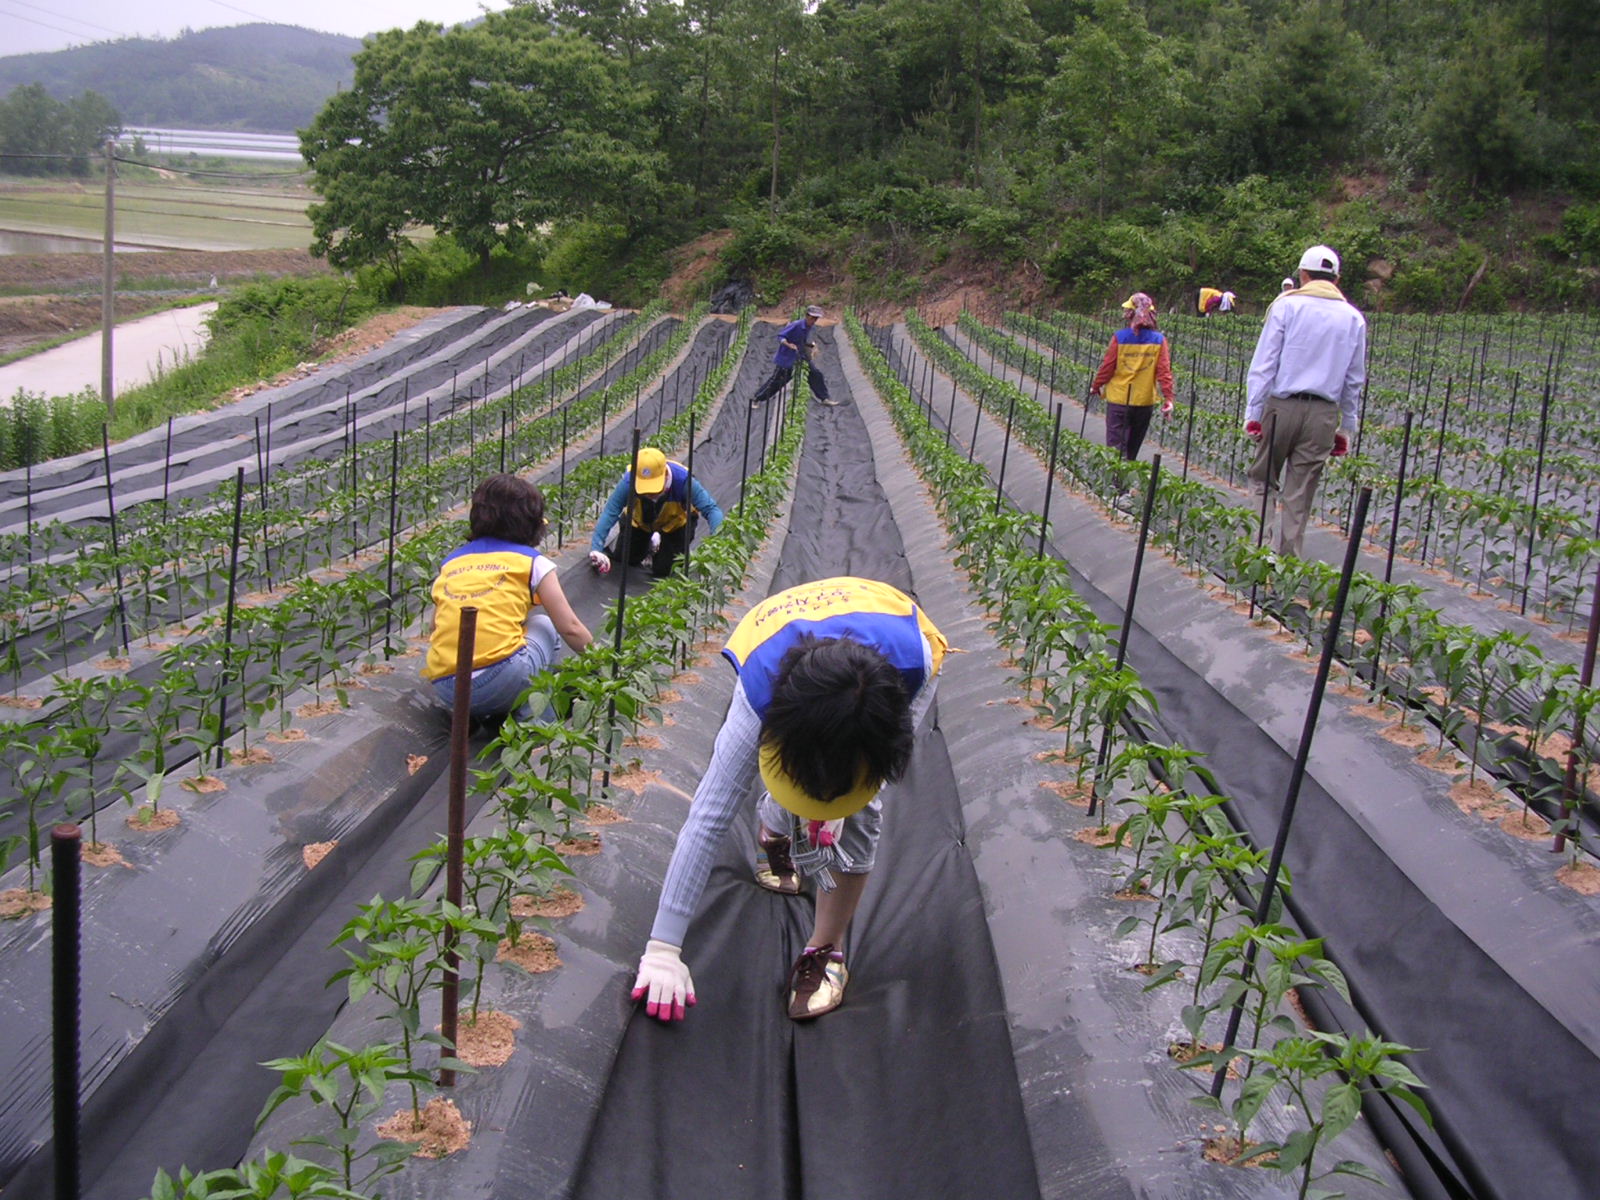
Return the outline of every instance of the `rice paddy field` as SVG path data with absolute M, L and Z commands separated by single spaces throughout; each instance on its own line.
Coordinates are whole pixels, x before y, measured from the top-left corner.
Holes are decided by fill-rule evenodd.
M 155 179 L 142 170 L 145 180 L 118 179 L 115 196 L 116 236 L 120 247 L 128 249 L 255 250 L 305 247 L 312 239 L 305 209 L 314 197 L 308 189 L 287 173 L 238 177 L 208 182 L 171 177 Z M 0 176 L 0 240 L 9 234 L 78 238 L 85 242 L 76 249 L 95 249 L 104 235 L 104 180 L 43 181 Z

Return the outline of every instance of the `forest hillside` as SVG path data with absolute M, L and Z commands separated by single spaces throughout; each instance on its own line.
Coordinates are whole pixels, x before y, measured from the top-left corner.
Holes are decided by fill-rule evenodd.
M 144 47 L 109 71 L 88 58 L 134 50 L 123 42 L 70 51 L 82 71 L 50 94 L 64 102 L 78 85 L 103 88 L 121 120 L 299 130 L 316 189 L 313 251 L 338 268 L 378 273 L 395 293 L 440 300 L 561 286 L 632 302 L 698 299 L 726 285 L 768 307 L 799 296 L 891 308 L 973 289 L 999 304 L 1103 305 L 1138 286 L 1169 305 L 1207 285 L 1233 289 L 1249 304 L 1269 299 L 1306 244 L 1325 240 L 1344 255 L 1346 290 L 1371 309 L 1439 311 L 1559 310 L 1600 304 L 1600 5 L 1586 0 L 906 0 L 531 0 L 466 27 L 393 29 L 357 42 L 271 26 L 207 32 Z M 178 62 L 213 34 L 253 31 L 255 53 L 190 71 Z M 0 59 L 0 89 L 27 78 L 28 58 Z

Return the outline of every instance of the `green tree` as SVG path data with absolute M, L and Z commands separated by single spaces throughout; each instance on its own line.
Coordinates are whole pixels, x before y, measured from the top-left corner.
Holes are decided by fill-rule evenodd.
M 1263 44 L 1237 59 L 1208 90 L 1209 105 L 1198 126 L 1202 146 L 1211 145 L 1210 158 L 1225 180 L 1250 174 L 1304 173 L 1344 159 L 1353 151 L 1362 128 L 1363 107 L 1372 94 L 1376 74 L 1365 42 L 1346 27 L 1332 6 L 1317 3 L 1296 11 L 1292 18 L 1269 28 Z
M 406 230 L 423 224 L 450 235 L 485 267 L 495 246 L 518 247 L 547 222 L 608 212 L 632 215 L 648 202 L 655 189 L 660 155 L 648 149 L 653 133 L 643 119 L 645 97 L 619 62 L 582 35 L 552 31 L 535 10 L 524 8 L 488 15 L 479 26 L 445 31 L 429 22 L 375 36 L 357 56 L 353 88 L 332 98 L 300 140 L 323 200 L 311 207 L 315 252 L 341 268 L 386 260 L 396 266 Z
M 1422 123 L 1436 166 L 1444 174 L 1465 182 L 1468 187 L 1498 187 L 1523 177 L 1526 168 L 1532 166 L 1532 131 L 1535 125 L 1534 98 L 1527 85 L 1532 66 L 1532 52 L 1524 47 L 1521 53 L 1508 21 L 1489 17 L 1477 23 L 1444 70 L 1436 93 Z
M 1128 0 L 1096 0 L 1092 13 L 1081 16 L 1069 36 L 1056 45 L 1059 55 L 1057 71 L 1045 86 L 1045 114 L 1039 126 L 1050 155 L 1057 156 L 1070 195 L 1092 192 L 1096 214 L 1103 217 L 1108 194 L 1126 200 L 1143 198 L 1155 190 L 1155 180 L 1141 180 L 1173 151 L 1172 127 L 1181 123 L 1186 104 L 1185 74 L 1176 68 Z

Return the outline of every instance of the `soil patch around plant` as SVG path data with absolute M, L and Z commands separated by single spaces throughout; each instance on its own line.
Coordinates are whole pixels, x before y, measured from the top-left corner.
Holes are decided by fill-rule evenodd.
M 387 1140 L 418 1143 L 412 1157 L 442 1158 L 466 1148 L 470 1143 L 472 1125 L 461 1114 L 453 1101 L 436 1097 L 423 1106 L 419 1119 L 407 1108 L 375 1126 L 378 1136 Z
M 53 903 L 52 898 L 41 892 L 28 890 L 23 888 L 13 888 L 0 891 L 0 920 L 19 919 L 28 915 L 49 909 Z
M 495 961 L 513 964 L 532 974 L 545 973 L 559 968 L 562 964 L 557 952 L 554 940 L 536 932 L 523 932 L 514 947 L 509 939 L 502 939 L 498 946 Z
M 105 842 L 85 842 L 81 849 L 80 860 L 91 866 L 102 867 L 121 866 L 132 870 L 132 865 L 126 860 L 120 851 L 114 844 Z
M 304 865 L 308 871 L 314 869 L 338 844 L 337 840 L 327 841 L 307 844 L 302 849 L 302 858 Z
M 585 823 L 592 826 L 603 826 L 623 822 L 628 819 L 611 806 L 600 803 L 596 803 L 589 806 L 585 811 L 582 818 Z
M 610 780 L 611 784 L 636 796 L 642 793 L 647 787 L 660 781 L 660 772 L 641 768 L 636 768 L 612 773 Z
M 181 823 L 181 818 L 177 811 L 171 808 L 156 810 L 147 805 L 141 807 L 128 817 L 126 823 L 130 828 L 145 832 L 152 832 L 168 830 L 175 827 Z
M 263 765 L 274 762 L 275 759 L 271 751 L 259 746 L 248 749 L 232 749 L 229 754 L 230 762 L 235 766 Z
M 585 901 L 575 890 L 564 886 L 559 886 L 547 896 L 521 895 L 512 898 L 509 906 L 512 916 L 518 919 L 538 918 L 561 919 L 572 916 L 583 909 Z
M 1600 895 L 1600 867 L 1587 863 L 1572 863 L 1559 868 L 1556 873 L 1557 880 L 1565 886 L 1585 896 Z
M 601 849 L 601 840 L 598 835 L 591 833 L 573 833 L 559 840 L 554 847 L 558 854 L 585 857 L 598 854 Z
M 221 792 L 227 789 L 227 784 L 217 776 L 211 775 L 201 775 L 197 776 L 186 776 L 180 782 L 180 786 L 189 791 L 199 794 L 209 794 Z
M 428 761 L 428 756 L 415 754 L 407 754 L 407 768 L 408 774 L 414 776 Z
M 1091 789 L 1089 785 L 1071 781 L 1043 781 L 1040 786 L 1056 794 L 1068 805 L 1083 810 L 1087 810 L 1091 797 Z
M 515 1034 L 522 1026 L 522 1022 L 510 1014 L 492 1010 L 481 1010 L 475 1020 L 468 1014 L 459 1019 L 456 1042 L 456 1057 L 470 1066 L 479 1068 L 504 1066 L 516 1049 Z

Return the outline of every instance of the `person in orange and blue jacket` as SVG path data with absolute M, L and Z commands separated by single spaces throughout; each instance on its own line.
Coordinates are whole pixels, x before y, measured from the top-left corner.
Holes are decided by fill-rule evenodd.
M 1120 452 L 1127 461 L 1136 459 L 1152 417 L 1158 390 L 1163 400 L 1162 414 L 1170 414 L 1173 408 L 1174 387 L 1168 342 L 1157 326 L 1155 302 L 1144 292 L 1135 292 L 1122 306 L 1128 313 L 1128 325 L 1114 334 L 1091 385 L 1091 396 L 1104 395 L 1106 403 L 1106 445 Z
M 462 607 L 470 605 L 477 609 L 469 706 L 472 717 L 504 716 L 518 704 L 532 677 L 553 663 L 560 640 L 579 653 L 593 641 L 590 632 L 573 611 L 562 590 L 554 563 L 537 549 L 547 524 L 542 493 L 535 485 L 512 474 L 496 474 L 485 479 L 473 493 L 469 517 L 471 540 L 445 557 L 432 588 L 436 616 L 422 676 L 430 682 L 437 700 L 447 708 L 454 705 L 458 639 Z

